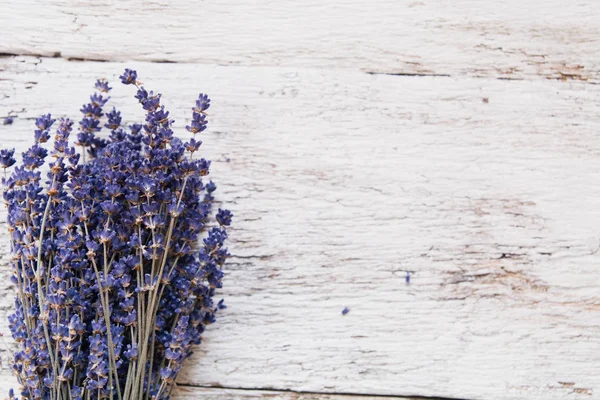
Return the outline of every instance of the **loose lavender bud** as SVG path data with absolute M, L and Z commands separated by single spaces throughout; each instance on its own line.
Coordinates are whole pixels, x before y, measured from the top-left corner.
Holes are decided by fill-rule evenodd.
M 3 118 L 3 125 L 10 125 L 14 122 L 14 118 L 10 116 Z

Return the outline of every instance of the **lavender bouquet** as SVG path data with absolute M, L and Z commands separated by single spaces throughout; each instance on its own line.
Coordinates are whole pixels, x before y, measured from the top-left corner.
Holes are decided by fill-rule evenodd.
M 12 368 L 21 385 L 21 398 L 26 399 L 71 400 L 112 399 L 125 400 L 168 399 L 184 359 L 192 354 L 191 347 L 199 343 L 206 326 L 214 321 L 216 311 L 224 305 L 213 301 L 215 290 L 221 287 L 222 267 L 229 254 L 224 246 L 232 216 L 228 210 L 218 210 L 215 223 L 210 222 L 215 183 L 202 181 L 209 172 L 210 161 L 195 156 L 202 142 L 194 137 L 206 129 L 210 98 L 200 93 L 187 130 L 195 136 L 185 143 L 174 136 L 169 112 L 161 104 L 161 95 L 146 90 L 137 80 L 137 72 L 127 69 L 120 78 L 123 84 L 137 86 L 136 98 L 146 113 L 145 122 L 124 128 L 119 110 L 104 112 L 110 88 L 105 80 L 97 80 L 97 91 L 83 108 L 76 144 L 82 148 L 80 153 L 68 143 L 74 124 L 69 118 L 58 121 L 51 151 L 45 149 L 56 121 L 48 114 L 37 119 L 33 146 L 23 153 L 22 162 L 8 178 L 6 169 L 15 164 L 14 149 L 0 151 L 0 164 L 4 169 L 4 198 L 8 211 L 8 224 L 11 246 L 12 280 L 17 290 L 14 313 L 9 318 L 11 332 L 19 349 L 12 357 Z M 105 139 L 97 135 L 103 126 L 111 132 Z M 48 154 L 51 162 L 44 165 Z M 12 390 L 9 398 L 16 398 Z

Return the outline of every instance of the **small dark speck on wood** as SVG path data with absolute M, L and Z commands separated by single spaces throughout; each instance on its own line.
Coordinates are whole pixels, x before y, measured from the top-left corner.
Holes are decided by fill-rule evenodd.
M 342 315 L 345 315 L 349 313 L 350 309 L 346 307 L 342 310 Z

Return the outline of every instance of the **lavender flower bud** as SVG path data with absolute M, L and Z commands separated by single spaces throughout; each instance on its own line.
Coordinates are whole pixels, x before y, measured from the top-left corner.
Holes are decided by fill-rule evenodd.
M 137 72 L 133 70 L 127 69 L 125 69 L 125 72 L 120 76 L 118 77 L 120 78 L 122 83 L 127 85 L 136 83 L 137 77 Z

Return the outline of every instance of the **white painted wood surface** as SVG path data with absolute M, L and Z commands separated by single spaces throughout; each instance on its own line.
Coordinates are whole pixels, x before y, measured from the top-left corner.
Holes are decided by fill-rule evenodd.
M 224 389 L 218 388 L 206 388 L 183 386 L 179 386 L 174 392 L 173 399 L 202 400 L 256 400 L 258 399 L 265 400 L 269 399 L 286 400 L 375 400 L 379 397 L 355 395 L 350 396 L 346 395 L 338 395 L 311 393 L 302 393 L 277 391 L 255 390 Z M 0 392 L 7 393 L 11 386 L 8 382 L 2 381 L 0 384 Z M 423 400 L 423 398 L 405 397 L 386 397 L 386 399 L 395 400 Z
M 105 76 L 115 82 L 113 98 L 129 121 L 141 115 L 130 88 L 116 84 L 115 78 L 125 66 L 137 68 L 146 86 L 162 91 L 181 128 L 198 91 L 208 92 L 213 99 L 211 128 L 204 137 L 206 154 L 214 160 L 213 174 L 220 184 L 219 195 L 238 216 L 232 236 L 232 256 L 223 293 L 227 306 L 179 381 L 185 385 L 286 390 L 305 392 L 438 396 L 469 399 L 587 399 L 597 397 L 600 389 L 600 275 L 598 271 L 600 178 L 599 87 L 579 82 L 535 81 L 508 82 L 496 79 L 378 76 L 357 71 L 270 67 L 235 67 L 187 64 L 69 62 L 61 59 L 7 57 L 0 61 L 0 115 L 18 114 L 13 127 L 0 126 L 2 146 L 24 149 L 33 129 L 33 119 L 43 112 L 76 117 L 96 77 Z M 10 308 L 8 291 L 1 289 L 3 310 Z M 410 286 L 404 282 L 405 270 L 413 273 Z M 7 246 L 4 239 L 1 243 L 5 263 Z M 345 317 L 340 314 L 345 306 L 352 310 Z
M 511 79 L 535 79 L 539 78 L 600 81 L 600 28 L 598 21 L 600 2 L 593 0 L 451 0 L 357 0 L 335 1 L 305 0 L 260 1 L 116 0 L 50 0 L 42 2 L 34 0 L 3 0 L 0 4 L 0 53 L 24 54 L 105 60 L 131 60 L 193 62 L 226 65 L 245 65 L 348 68 L 388 73 L 462 75 Z
M 214 161 L 212 172 L 220 185 L 218 195 L 236 214 L 224 297 L 228 305 L 183 374 L 177 398 L 321 400 L 368 399 L 343 395 L 435 396 L 465 399 L 600 399 L 600 122 L 600 22 L 600 1 L 479 0 L 269 1 L 188 2 L 183 0 L 117 1 L 2 0 L 0 6 L 0 69 L 0 116 L 17 115 L 14 126 L 0 126 L 0 146 L 25 148 L 33 130 L 33 119 L 43 112 L 76 117 L 96 78 L 104 75 L 115 83 L 113 99 L 129 122 L 142 116 L 129 89 L 118 84 L 115 77 L 126 67 L 137 68 L 146 86 L 162 91 L 181 128 L 199 91 L 208 92 L 213 99 L 211 127 L 204 136 L 204 150 Z M 0 235 L 0 332 L 8 333 L 5 316 L 12 304 L 6 267 L 8 244 Z M 0 379 L 3 394 L 14 381 L 5 374 Z M 73 60 L 129 61 L 124 64 Z M 406 271 L 413 273 L 410 286 L 404 280 Z

